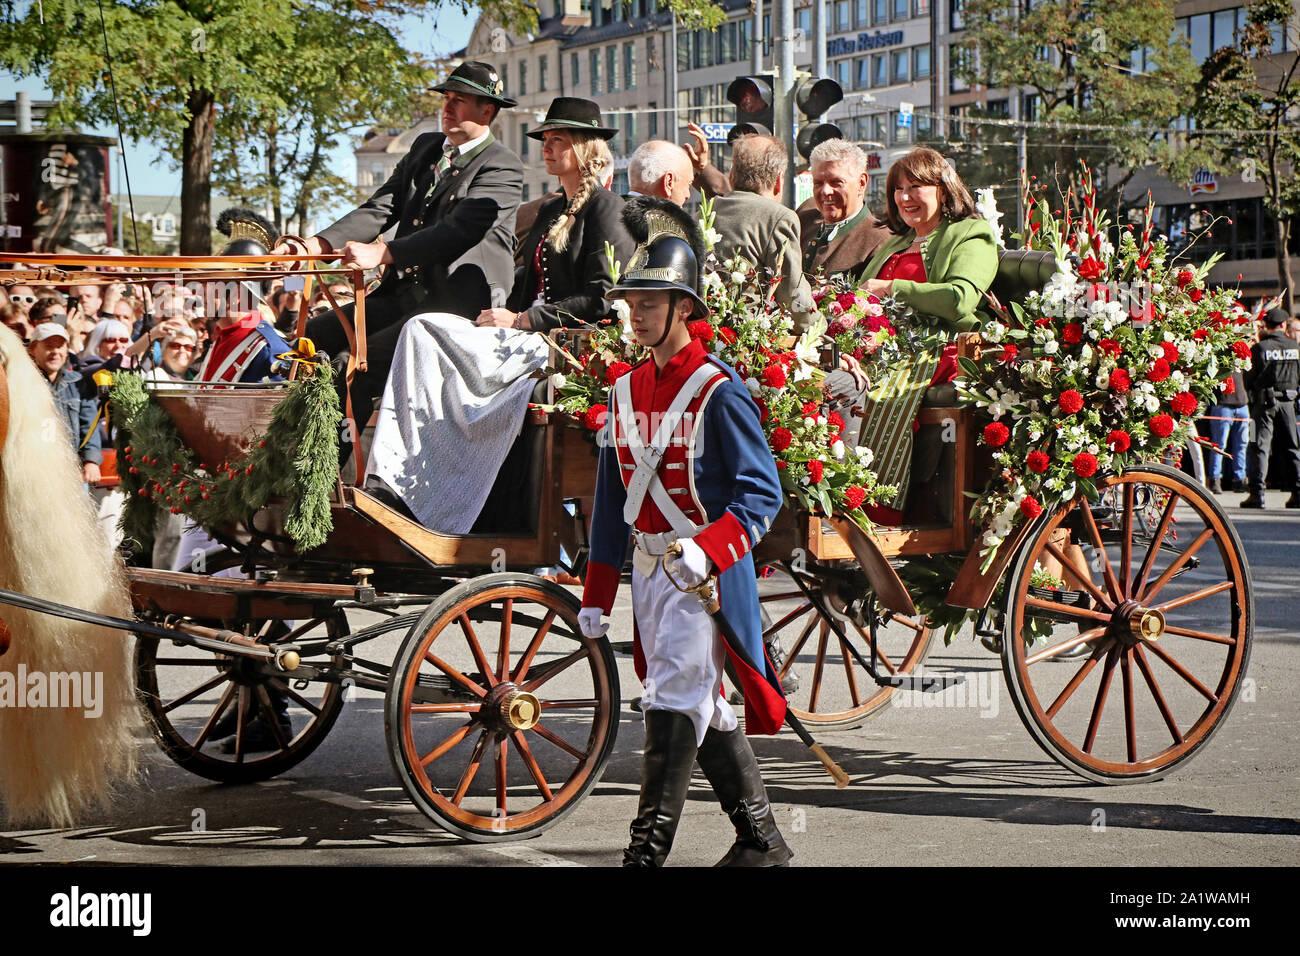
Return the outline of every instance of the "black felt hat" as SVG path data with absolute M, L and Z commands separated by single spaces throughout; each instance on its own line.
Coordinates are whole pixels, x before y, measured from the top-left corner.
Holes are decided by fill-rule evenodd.
M 623 214 L 624 225 L 638 245 L 619 280 L 606 295 L 607 299 L 623 298 L 628 291 L 678 291 L 690 297 L 693 303 L 692 318 L 705 318 L 711 313 L 702 297 L 700 262 L 704 257 L 703 240 L 697 223 L 680 207 L 668 200 L 656 197 L 636 197 L 627 201 Z
M 495 68 L 489 64 L 481 61 L 465 61 L 458 65 L 448 78 L 430 89 L 437 92 L 459 92 L 478 96 L 493 101 L 505 108 L 517 106 L 517 101 L 506 96 L 503 82 Z
M 553 130 L 579 131 L 593 134 L 607 140 L 618 134 L 618 130 L 602 126 L 599 107 L 595 102 L 585 99 L 573 97 L 557 97 L 552 101 L 542 124 L 526 133 L 531 138 L 541 140 L 545 132 Z

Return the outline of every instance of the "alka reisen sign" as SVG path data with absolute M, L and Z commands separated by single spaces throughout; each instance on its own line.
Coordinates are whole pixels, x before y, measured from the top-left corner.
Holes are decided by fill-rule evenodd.
M 840 37 L 827 41 L 827 56 L 836 56 L 861 51 L 892 46 L 903 42 L 904 33 L 900 30 L 885 33 L 878 30 L 874 33 L 861 33 L 856 38 Z

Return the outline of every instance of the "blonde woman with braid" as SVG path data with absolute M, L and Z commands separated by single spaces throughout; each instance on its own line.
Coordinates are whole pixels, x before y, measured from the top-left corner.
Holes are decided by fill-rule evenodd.
M 604 187 L 612 170 L 612 156 L 606 141 L 618 131 L 602 126 L 597 103 L 580 98 L 558 97 L 551 104 L 544 122 L 526 135 L 540 141 L 547 172 L 558 179 L 563 193 L 544 203 L 523 245 L 512 292 L 504 308 L 486 309 L 479 315 L 477 324 L 539 331 L 594 322 L 611 314 L 604 295 L 613 286 L 605 250 L 607 242 L 614 246 L 616 259 L 626 263 L 635 247 L 622 222 L 623 199 Z

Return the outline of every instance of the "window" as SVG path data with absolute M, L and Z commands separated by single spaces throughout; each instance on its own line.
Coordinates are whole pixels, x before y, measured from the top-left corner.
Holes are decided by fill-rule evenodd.
M 732 21 L 719 27 L 718 32 L 721 47 L 719 61 L 723 63 L 735 62 L 736 28 L 736 23 Z
M 501 80 L 503 87 L 508 91 L 511 89 L 508 78 L 508 63 L 502 64 L 500 72 Z
M 869 57 L 860 57 L 855 60 L 855 70 L 854 89 L 865 89 L 870 88 Z
M 575 89 L 579 86 L 580 81 L 579 68 L 579 56 L 576 52 L 571 55 L 571 63 L 570 67 L 571 75 L 570 79 L 572 84 Z
M 956 31 L 964 29 L 963 0 L 950 0 L 950 31 Z
M 851 5 L 850 0 L 839 0 L 835 4 L 835 9 L 834 32 L 846 32 L 851 29 Z
M 930 13 L 930 4 L 929 0 L 913 0 L 912 6 L 913 16 L 918 18 L 923 17 L 928 17 Z
M 1283 24 L 1279 22 L 1271 26 L 1273 41 L 1271 48 L 1272 53 L 1280 53 L 1289 51 L 1289 40 Z
M 752 42 L 750 34 L 751 20 L 747 18 L 737 22 L 737 61 L 744 61 L 750 59 L 752 55 Z
M 637 145 L 637 115 L 634 113 L 629 113 L 624 118 L 623 128 L 624 138 L 624 150 L 625 154 L 629 154 L 633 152 Z
M 876 142 L 883 144 L 888 142 L 889 133 L 888 124 L 889 115 L 881 113 L 882 114 L 873 114 L 871 118 L 872 124 L 872 134 L 871 138 Z
M 657 111 L 657 103 L 654 101 L 649 102 L 648 139 L 655 139 L 659 138 L 659 114 Z
M 1192 61 L 1197 64 L 1203 63 L 1208 57 L 1211 51 L 1211 14 L 1201 14 L 1196 16 L 1183 18 L 1181 22 L 1188 37 Z
M 887 69 L 888 61 L 885 54 L 875 54 L 871 57 L 872 75 L 872 87 L 884 87 L 889 85 Z
M 913 77 L 917 79 L 926 78 L 931 75 L 930 56 L 930 48 L 928 45 L 918 46 L 913 48 Z
M 625 90 L 635 90 L 637 85 L 635 43 L 630 41 L 623 45 L 623 75 Z
M 811 9 L 806 7 L 796 11 L 795 18 L 795 22 L 796 28 L 802 31 L 804 36 L 807 37 L 811 35 Z
M 989 100 L 986 107 L 987 112 L 994 116 L 1005 118 L 1010 118 L 1009 99 L 997 99 L 995 100 Z
M 611 190 L 620 195 L 626 196 L 629 191 L 629 182 L 627 170 L 620 170 L 615 172 Z
M 617 46 L 611 45 L 605 48 L 606 58 L 606 81 L 607 91 L 611 93 L 619 91 L 618 60 L 618 51 Z
M 527 61 L 520 61 L 518 69 L 519 78 L 518 81 L 518 94 L 522 95 L 527 93 L 528 64 Z
M 530 140 L 527 135 L 528 127 L 528 123 L 521 123 L 519 131 L 520 133 L 519 143 L 520 141 L 519 158 L 526 163 L 529 160 Z
M 969 90 L 969 84 L 960 74 L 967 66 L 969 59 L 968 50 L 964 47 L 952 44 L 949 48 L 949 86 L 950 92 L 960 92 Z
M 876 209 L 883 209 L 886 204 L 885 195 L 885 187 L 887 179 L 887 174 L 871 174 L 869 178 L 866 201 L 869 207 Z
M 1233 45 L 1239 8 L 1233 8 L 1212 13 L 1212 49 Z
M 893 20 L 898 21 L 909 19 L 910 7 L 910 0 L 893 0 L 892 7 L 892 16 Z
M 905 126 L 899 123 L 900 112 L 894 111 L 889 114 L 892 137 L 892 142 L 896 145 L 906 145 L 913 143 L 913 127 L 914 117 L 910 118 Z
M 834 65 L 836 80 L 842 89 L 850 88 L 851 82 L 850 76 L 851 66 L 851 60 L 846 58 L 836 61 Z
M 873 22 L 878 25 L 883 24 L 888 22 L 888 6 L 889 0 L 872 0 L 872 8 Z
M 1034 121 L 1039 118 L 1040 106 L 1040 98 L 1038 94 L 1025 94 L 1023 102 L 1023 119 L 1030 121 Z
M 548 89 L 549 55 L 544 54 L 539 58 L 538 67 L 538 78 L 539 92 L 546 92 Z
M 683 71 L 691 69 L 691 42 L 694 34 L 688 31 L 683 31 L 678 33 L 676 57 L 677 55 L 677 67 L 678 71 Z
M 891 65 L 891 79 L 893 83 L 907 83 L 910 78 L 910 49 L 892 51 L 890 55 Z
M 855 0 L 855 23 L 860 28 L 864 28 L 870 25 L 870 9 L 868 0 Z
M 521 195 L 522 202 L 526 202 L 530 201 L 530 195 L 531 191 L 529 183 L 525 182 L 522 188 L 522 197 Z
M 589 78 L 591 93 L 594 95 L 600 95 L 601 91 L 601 70 L 600 51 L 596 50 L 589 51 Z

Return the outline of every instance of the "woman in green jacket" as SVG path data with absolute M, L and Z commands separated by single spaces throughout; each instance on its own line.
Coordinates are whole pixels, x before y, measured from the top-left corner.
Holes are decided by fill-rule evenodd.
M 928 386 L 949 382 L 956 376 L 955 333 L 977 329 L 981 322 L 975 315 L 997 272 L 998 246 L 991 226 L 976 211 L 974 200 L 949 162 L 938 151 L 920 146 L 893 164 L 886 179 L 887 223 L 894 237 L 884 243 L 867 264 L 859 285 L 877 297 L 892 296 L 914 309 L 916 328 L 924 342 L 909 362 L 901 363 L 874 385 L 867 397 L 860 441 L 874 452 L 874 464 L 881 483 L 898 485 L 900 491 L 891 508 L 876 508 L 872 518 L 886 524 L 900 524 L 908 486 L 929 480 L 938 456 L 912 470 L 913 423 Z

